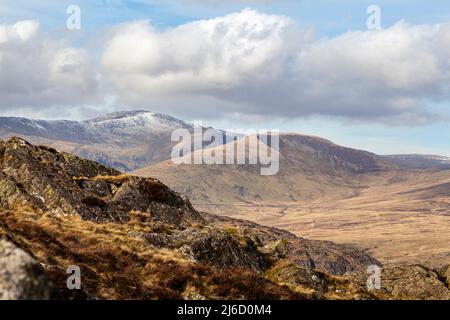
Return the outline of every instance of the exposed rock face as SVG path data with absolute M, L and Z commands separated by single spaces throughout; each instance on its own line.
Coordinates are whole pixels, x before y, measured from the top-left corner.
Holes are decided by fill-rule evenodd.
M 357 174 L 380 171 L 386 165 L 379 156 L 369 152 L 354 149 L 340 146 L 335 144 L 330 141 L 321 138 L 299 135 L 282 135 L 280 139 L 280 151 L 288 158 L 290 155 L 295 154 L 294 150 L 312 154 L 314 160 L 320 163 L 318 169 L 321 170 L 331 172 L 335 175 L 335 171 L 346 171 Z M 285 161 L 300 161 L 293 157 Z
M 267 268 L 269 264 L 264 256 L 251 241 L 247 241 L 247 239 L 237 239 L 226 232 L 213 227 L 207 227 L 202 230 L 195 231 L 191 230 L 187 230 L 178 235 L 178 245 L 182 244 L 180 248 L 187 257 L 195 261 L 205 263 L 216 266 L 220 268 L 227 267 L 241 267 L 250 269 L 259 272 L 263 271 Z
M 52 286 L 37 262 L 28 254 L 11 243 L 4 240 L 0 239 L 0 300 L 46 300 L 52 298 Z
M 445 280 L 442 276 L 443 274 L 438 271 L 426 266 L 416 264 L 414 265 L 391 265 L 381 269 L 380 280 L 381 289 L 372 289 L 371 294 L 380 299 L 417 300 L 450 300 L 450 291 L 447 286 Z M 366 287 L 367 277 L 367 272 L 358 272 L 346 275 L 347 281 L 357 284 L 362 287 Z M 446 269 L 444 267 L 441 272 Z
M 263 253 L 259 251 L 256 245 L 249 238 L 237 238 L 229 234 L 225 231 L 212 226 L 198 226 L 185 229 L 173 235 L 167 235 L 156 233 L 145 234 L 144 237 L 150 245 L 160 248 L 165 248 L 178 249 L 186 259 L 199 263 L 205 263 L 220 268 L 240 267 L 250 269 L 256 272 L 260 272 L 264 271 L 269 267 L 269 263 Z
M 264 247 L 265 252 L 279 259 L 282 259 L 287 257 L 289 253 L 290 249 L 290 245 L 288 241 L 283 239 L 276 241 L 269 244 Z
M 368 273 L 361 270 L 354 273 L 349 273 L 342 277 L 330 275 L 319 271 L 301 267 L 287 260 L 282 260 L 276 264 L 267 272 L 267 276 L 278 283 L 282 283 L 294 288 L 307 288 L 312 290 L 311 297 L 322 299 L 371 299 L 394 300 L 450 300 L 450 291 L 438 271 L 432 269 L 421 265 L 394 265 L 381 269 L 380 288 L 369 289 L 367 284 L 368 278 Z
M 439 275 L 437 271 L 421 265 L 413 265 L 409 266 L 401 266 L 389 267 L 383 270 L 381 281 L 382 289 L 390 294 L 396 299 L 413 299 L 436 300 L 450 300 L 450 291 L 443 280 Z
M 0 145 L 0 207 L 7 209 L 25 205 L 58 215 L 78 215 L 85 219 L 99 222 L 104 221 L 127 221 L 132 210 L 152 212 L 152 219 L 175 224 L 181 224 L 187 221 L 201 221 L 202 219 L 190 204 L 157 180 L 126 176 L 115 170 L 102 165 L 45 147 L 36 147 L 19 138 L 14 138 Z
M 260 246 L 265 246 L 262 251 L 277 259 L 289 258 L 298 265 L 305 268 L 322 270 L 329 273 L 337 275 L 342 275 L 348 272 L 364 269 L 370 265 L 376 265 L 381 266 L 381 263 L 372 257 L 360 250 L 350 248 L 325 241 L 317 241 L 300 238 L 287 231 L 269 227 L 261 226 L 252 222 L 215 215 L 203 213 L 203 217 L 209 222 L 217 225 L 232 226 L 242 229 L 244 234 L 251 234 L 255 241 L 260 242 Z
M 282 260 L 274 265 L 268 273 L 268 277 L 273 280 L 277 282 L 283 283 L 289 285 L 293 287 L 300 287 L 309 288 L 313 290 L 315 298 L 323 298 L 323 294 L 328 290 L 328 284 L 323 274 L 312 269 L 302 267 L 288 260 Z

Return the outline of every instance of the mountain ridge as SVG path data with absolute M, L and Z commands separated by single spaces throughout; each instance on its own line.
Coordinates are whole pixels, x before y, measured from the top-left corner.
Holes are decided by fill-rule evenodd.
M 36 144 L 48 145 L 62 151 L 69 152 L 116 168 L 123 171 L 130 171 L 146 165 L 162 161 L 170 157 L 171 151 L 176 142 L 171 142 L 171 134 L 173 130 L 180 128 L 192 130 L 192 126 L 185 122 L 166 115 L 143 111 L 132 111 L 130 112 L 114 113 L 88 120 L 80 121 L 52 120 L 54 121 L 30 120 L 25 118 L 5 117 L 0 118 L 0 138 L 7 139 L 13 136 L 20 136 Z
M 392 155 L 386 155 L 382 156 L 385 160 L 403 167 L 411 169 L 425 169 L 429 168 L 444 169 L 450 169 L 450 157 L 442 156 L 438 155 L 420 154 L 396 154 Z
M 171 134 L 173 130 L 183 128 L 192 131 L 193 125 L 184 121 L 163 113 L 156 113 L 144 110 L 114 112 L 91 119 L 81 121 L 61 120 L 47 120 L 29 119 L 22 117 L 0 117 L 0 138 L 7 139 L 13 136 L 21 136 L 34 143 L 48 145 L 57 149 L 75 154 L 114 167 L 119 170 L 127 172 L 140 169 L 170 159 L 171 149 L 176 143 L 171 141 Z M 320 137 L 304 135 L 297 133 L 285 132 L 279 136 L 294 135 L 317 144 L 329 144 L 333 146 L 342 147 L 329 140 Z M 402 155 L 379 155 L 380 159 L 395 165 L 411 168 L 410 161 L 403 161 L 398 158 Z M 422 163 L 420 168 L 429 167 L 435 167 L 435 163 L 426 166 Z M 219 128 L 214 130 L 222 132 Z

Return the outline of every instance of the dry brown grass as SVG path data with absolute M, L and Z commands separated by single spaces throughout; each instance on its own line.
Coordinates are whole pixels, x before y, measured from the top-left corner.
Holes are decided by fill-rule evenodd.
M 83 180 L 92 181 L 96 181 L 100 180 L 113 184 L 122 184 L 127 181 L 130 177 L 129 175 L 125 174 L 119 174 L 121 175 L 111 176 L 98 175 L 94 177 L 77 177 L 75 176 L 71 178 L 75 181 L 85 181 Z
M 122 184 L 127 181 L 130 177 L 129 175 L 123 174 L 119 174 L 121 175 L 113 176 L 105 176 L 99 175 L 95 177 L 94 177 L 91 179 L 95 181 L 99 180 L 102 180 L 108 183 L 115 184 Z
M 144 218 L 148 214 L 134 212 L 131 216 L 130 222 L 126 224 L 109 223 L 99 224 L 88 221 L 84 221 L 77 217 L 57 217 L 23 208 L 19 211 L 0 211 L 0 236 L 5 236 L 35 256 L 37 260 L 44 264 L 48 274 L 60 290 L 61 298 L 79 298 L 94 297 L 104 299 L 181 299 L 185 290 L 193 287 L 197 288 L 199 294 L 209 298 L 228 299 L 298 299 L 304 297 L 286 288 L 275 284 L 252 272 L 244 270 L 218 270 L 210 266 L 194 264 L 184 259 L 177 250 L 156 249 L 149 246 L 139 234 L 156 231 L 150 221 Z M 65 289 L 67 277 L 65 270 L 69 265 L 78 265 L 82 271 L 82 292 L 70 292 Z M 170 227 L 163 232 L 171 233 Z

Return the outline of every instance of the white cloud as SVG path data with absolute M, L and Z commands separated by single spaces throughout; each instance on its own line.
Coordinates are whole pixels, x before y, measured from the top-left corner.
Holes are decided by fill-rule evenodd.
M 183 107 L 190 108 L 186 111 L 193 115 L 191 106 L 195 104 L 200 116 L 210 112 L 205 108 L 212 105 L 219 106 L 225 111 L 235 111 L 232 106 L 226 107 L 235 94 L 240 92 L 253 83 L 271 86 L 273 79 L 284 77 L 286 62 L 293 58 L 292 53 L 298 52 L 303 43 L 308 41 L 309 33 L 301 33 L 297 30 L 293 21 L 286 17 L 266 15 L 250 10 L 244 11 L 219 18 L 194 22 L 162 32 L 155 30 L 147 20 L 122 25 L 116 28 L 116 32 L 107 44 L 102 61 L 103 70 L 112 83 L 123 105 L 146 105 L 151 101 L 158 105 L 162 104 L 169 105 L 181 112 Z M 240 100 L 236 104 L 242 107 Z
M 46 111 L 62 107 L 75 107 L 97 102 L 97 85 L 95 69 L 91 65 L 86 49 L 70 47 L 63 41 L 44 36 L 39 31 L 39 23 L 35 21 L 20 21 L 12 25 L 0 25 L 0 108 L 4 111 L 18 110 L 18 108 L 25 109 Z
M 30 39 L 37 31 L 39 27 L 39 23 L 37 21 L 30 20 L 26 21 L 20 21 L 13 25 L 0 25 L 0 44 L 8 41 L 12 41 L 17 40 L 26 41 Z
M 121 25 L 108 42 L 102 60 L 103 70 L 110 80 L 121 103 L 127 105 L 144 105 L 149 101 L 155 102 L 165 108 L 169 105 L 180 113 L 183 101 L 192 106 L 198 100 L 195 110 L 189 109 L 188 113 L 198 112 L 198 116 L 211 112 L 211 106 L 220 105 L 219 115 L 234 113 L 288 117 L 300 117 L 315 114 L 375 120 L 386 122 L 425 122 L 433 120 L 435 116 L 426 108 L 429 101 L 444 101 L 450 98 L 448 83 L 450 75 L 450 25 L 432 25 L 412 26 L 401 22 L 385 30 L 349 32 L 331 39 L 314 39 L 311 33 L 299 30 L 293 21 L 283 16 L 267 15 L 248 9 L 241 12 L 218 18 L 190 23 L 162 32 L 154 29 L 147 20 Z M 216 102 L 211 104 L 199 104 L 205 101 Z
M 313 44 L 298 57 L 295 70 L 300 76 L 302 87 L 300 101 L 310 101 L 312 106 L 319 106 L 322 113 L 369 118 L 378 117 L 385 120 L 405 120 L 422 122 L 434 117 L 426 108 L 426 103 L 430 101 L 446 100 L 450 98 L 449 84 L 450 74 L 450 24 L 429 26 L 413 26 L 400 22 L 390 28 L 375 32 L 349 32 L 333 39 L 318 41 Z
M 102 63 L 106 71 L 120 87 L 123 83 L 122 76 L 127 76 L 127 84 L 144 92 L 181 91 L 192 93 L 199 92 L 207 93 L 211 90 L 235 87 L 251 79 L 263 81 L 272 77 L 282 71 L 284 57 L 287 45 L 286 40 L 301 41 L 298 37 L 290 39 L 292 21 L 284 17 L 263 15 L 251 10 L 245 10 L 243 12 L 216 19 L 193 22 L 165 32 L 159 32 L 152 27 L 148 21 L 135 22 L 120 26 L 117 32 L 109 42 L 103 57 Z

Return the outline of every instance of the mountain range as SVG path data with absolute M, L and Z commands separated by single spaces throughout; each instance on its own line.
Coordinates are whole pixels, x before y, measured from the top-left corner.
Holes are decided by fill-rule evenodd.
M 40 143 L 96 161 L 123 171 L 131 171 L 143 168 L 170 159 L 172 147 L 177 143 L 171 141 L 171 135 L 174 130 L 182 128 L 193 132 L 194 126 L 189 123 L 164 114 L 140 110 L 111 113 L 97 118 L 84 121 L 56 120 L 51 121 L 30 119 L 17 117 L 0 117 L 0 139 L 7 139 L 13 136 L 21 136 L 34 143 Z M 349 165 L 361 165 L 363 161 L 358 164 L 353 163 L 361 156 L 361 160 L 367 160 L 369 153 L 355 150 L 350 154 L 351 149 L 339 147 L 324 139 L 293 134 L 296 140 L 293 144 L 302 144 L 304 149 L 318 147 L 329 148 L 329 150 L 321 149 L 317 151 L 323 153 L 331 151 L 330 156 L 334 156 L 341 161 L 340 156 L 344 157 L 343 161 L 347 161 Z M 412 168 L 446 168 L 450 166 L 450 158 L 433 155 L 389 155 L 377 157 L 381 160 L 401 166 Z M 289 144 L 286 138 L 285 143 Z
M 12 136 L 20 136 L 35 144 L 41 144 L 74 154 L 138 176 L 157 178 L 176 191 L 188 197 L 196 209 L 205 212 L 212 212 L 287 230 L 297 235 L 319 240 L 329 240 L 367 250 L 383 263 L 396 262 L 427 263 L 433 265 L 450 264 L 450 233 L 448 228 L 450 205 L 450 174 L 448 158 L 440 156 L 422 155 L 381 155 L 337 145 L 326 139 L 293 133 L 281 133 L 279 139 L 280 170 L 276 176 L 261 176 L 257 165 L 177 165 L 170 160 L 171 151 L 176 142 L 171 142 L 171 134 L 176 129 L 182 128 L 193 132 L 193 125 L 169 116 L 145 111 L 132 111 L 115 113 L 94 119 L 80 122 L 31 120 L 22 118 L 0 118 L 0 138 L 7 139 Z M 206 152 L 212 152 L 216 148 L 205 145 Z

